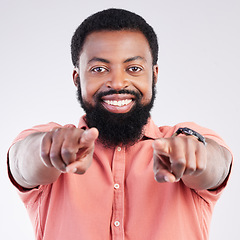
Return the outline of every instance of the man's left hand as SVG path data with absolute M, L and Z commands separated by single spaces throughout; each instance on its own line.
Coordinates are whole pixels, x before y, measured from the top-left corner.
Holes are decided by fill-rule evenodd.
M 206 168 L 207 164 L 207 150 L 204 144 L 193 137 L 189 136 L 178 136 L 180 137 L 163 138 L 155 140 L 153 144 L 154 156 L 154 172 L 155 178 L 157 182 L 176 182 L 185 176 L 197 176 L 201 174 Z

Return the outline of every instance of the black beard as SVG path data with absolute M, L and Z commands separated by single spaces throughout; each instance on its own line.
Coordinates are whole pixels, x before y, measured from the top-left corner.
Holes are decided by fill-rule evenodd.
M 109 148 L 114 147 L 118 145 L 132 145 L 138 141 L 142 137 L 143 133 L 143 128 L 147 123 L 150 116 L 150 110 L 152 109 L 155 98 L 156 92 L 156 88 L 154 82 L 152 85 L 152 97 L 149 103 L 145 105 L 141 104 L 142 97 L 140 93 L 132 91 L 126 90 L 117 91 L 115 90 L 110 90 L 110 91 L 98 94 L 95 97 L 96 102 L 96 106 L 93 106 L 87 102 L 82 98 L 80 83 L 78 85 L 77 96 L 80 103 L 86 114 L 86 120 L 89 128 L 94 127 L 98 129 L 99 133 L 99 139 L 104 145 L 104 146 Z M 134 106 L 129 112 L 125 113 L 113 113 L 108 111 L 102 106 L 101 101 L 102 103 L 101 97 L 111 94 L 124 94 L 122 93 L 131 94 L 136 97 Z

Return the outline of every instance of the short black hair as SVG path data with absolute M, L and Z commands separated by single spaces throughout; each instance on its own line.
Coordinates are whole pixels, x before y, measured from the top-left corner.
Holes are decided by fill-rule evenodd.
M 152 27 L 140 16 L 132 12 L 122 9 L 111 8 L 96 13 L 86 18 L 76 30 L 72 38 L 71 45 L 71 51 L 73 66 L 77 67 L 79 59 L 80 54 L 84 44 L 86 37 L 91 33 L 98 31 L 102 31 L 107 30 L 112 31 L 129 30 L 133 30 L 142 32 L 146 38 L 149 44 L 151 51 L 154 66 L 157 62 L 158 58 L 158 43 L 157 36 Z

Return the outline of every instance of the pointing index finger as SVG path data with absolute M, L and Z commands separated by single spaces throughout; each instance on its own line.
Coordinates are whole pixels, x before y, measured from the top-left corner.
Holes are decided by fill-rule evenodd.
M 97 138 L 99 134 L 98 130 L 95 128 L 91 128 L 86 130 L 85 130 L 82 135 L 79 141 L 80 145 L 80 147 L 84 147 L 85 148 L 90 147 Z
M 76 154 L 76 160 L 67 166 L 66 171 L 69 172 L 81 174 L 85 173 L 85 172 L 91 164 L 93 155 L 94 147 L 94 142 L 97 138 L 99 134 L 98 130 L 95 128 L 90 128 L 92 129 L 88 129 L 83 132 L 79 140 L 79 149 L 77 153 Z
M 153 143 L 153 148 L 155 153 L 158 154 L 162 154 L 168 156 L 170 155 L 171 151 L 171 145 L 169 143 L 168 139 L 162 138 L 158 138 L 160 139 L 156 139 Z

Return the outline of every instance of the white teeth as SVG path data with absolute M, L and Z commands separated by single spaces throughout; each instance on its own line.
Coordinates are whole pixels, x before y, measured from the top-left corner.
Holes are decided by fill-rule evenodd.
M 129 104 L 131 101 L 132 103 L 132 99 L 128 99 L 124 100 L 118 100 L 120 101 L 114 100 L 115 101 L 109 100 L 103 100 L 104 102 L 110 105 L 117 106 L 121 107 L 122 106 Z

